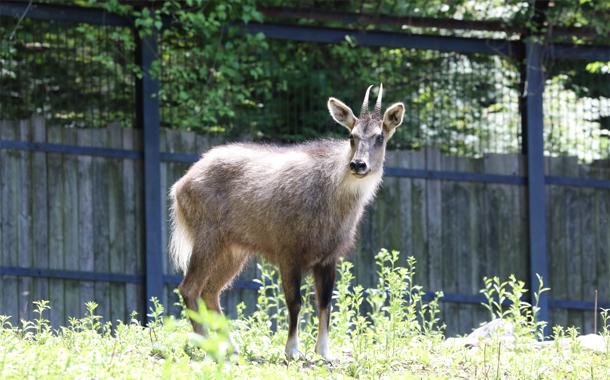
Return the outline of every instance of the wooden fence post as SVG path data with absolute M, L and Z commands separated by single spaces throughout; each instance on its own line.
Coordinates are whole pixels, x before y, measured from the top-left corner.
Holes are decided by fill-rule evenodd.
M 162 262 L 163 248 L 161 244 L 162 227 L 161 204 L 160 155 L 160 120 L 158 95 L 159 87 L 158 77 L 152 78 L 150 70 L 153 63 L 158 58 L 157 33 L 153 31 L 152 35 L 147 35 L 138 39 L 137 57 L 143 70 L 143 77 L 140 83 L 140 93 L 138 97 L 138 120 L 143 130 L 144 174 L 145 239 L 146 285 L 146 298 L 147 312 L 153 307 L 152 298 L 156 297 L 159 301 L 163 301 L 163 281 Z M 150 315 L 146 320 L 150 322 Z
M 527 121 L 526 137 L 527 144 L 525 148 L 527 153 L 529 222 L 531 286 L 531 297 L 538 290 L 540 283 L 537 275 L 541 276 L 548 284 L 547 257 L 546 217 L 545 176 L 543 122 L 543 97 L 544 85 L 542 67 L 542 44 L 538 42 L 527 42 L 526 47 L 526 61 L 527 67 L 526 71 Z M 548 322 L 548 291 L 540 295 L 539 304 L 539 320 Z M 544 330 L 544 336 L 548 336 L 548 325 Z M 532 303 L 536 301 L 532 298 Z

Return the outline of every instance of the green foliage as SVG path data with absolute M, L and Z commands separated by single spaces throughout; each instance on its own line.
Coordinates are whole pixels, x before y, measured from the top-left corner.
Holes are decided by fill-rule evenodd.
M 485 288 L 479 291 L 485 295 L 487 302 L 482 304 L 489 310 L 491 319 L 499 318 L 512 322 L 516 339 L 518 343 L 534 340 L 540 341 L 544 340 L 543 331 L 548 322 L 538 320 L 539 308 L 539 295 L 551 289 L 544 287 L 543 279 L 539 276 L 540 285 L 538 290 L 534 295 L 534 301 L 533 305 L 522 300 L 523 296 L 528 290 L 524 288 L 525 282 L 516 280 L 515 276 L 511 275 L 508 281 L 502 282 L 497 276 L 492 279 L 484 278 Z M 505 301 L 508 301 L 508 307 L 503 306 Z
M 426 146 L 438 146 L 444 153 L 475 157 L 491 152 L 520 153 L 521 124 L 520 103 L 524 90 L 520 77 L 520 63 L 496 56 L 449 53 L 421 50 L 362 47 L 352 35 L 339 44 L 320 44 L 282 40 L 267 40 L 263 34 L 251 35 L 241 33 L 237 23 L 263 21 L 258 6 L 288 6 L 280 1 L 233 0 L 229 1 L 157 1 L 139 9 L 127 1 L 76 1 L 81 6 L 104 7 L 107 11 L 131 17 L 135 28 L 100 26 L 24 19 L 12 40 L 8 39 L 18 20 L 5 17 L 0 25 L 3 88 L 0 92 L 0 119 L 23 119 L 41 115 L 55 123 L 70 127 L 99 127 L 113 121 L 132 127 L 136 124 L 136 82 L 144 73 L 135 58 L 136 40 L 157 33 L 159 56 L 147 73 L 160 79 L 159 99 L 162 126 L 241 138 L 245 135 L 254 139 L 288 142 L 302 141 L 323 136 L 344 136 L 346 132 L 329 118 L 325 103 L 329 96 L 338 97 L 358 111 L 366 86 L 384 82 L 384 104 L 401 101 L 407 106 L 405 121 L 390 142 L 390 149 L 419 149 Z M 607 65 L 603 63 L 546 61 L 545 128 L 548 153 L 577 155 L 583 160 L 589 161 L 607 157 L 608 123 Z M 462 0 L 453 2 L 388 0 L 384 2 L 305 2 L 300 6 L 320 9 L 383 14 L 499 20 L 507 26 L 537 26 L 532 23 L 533 10 L 530 3 L 514 0 L 479 2 Z M 549 25 L 594 26 L 608 31 L 608 0 L 593 2 L 557 2 L 546 10 Z M 514 39 L 519 37 L 504 33 L 454 31 L 458 35 Z M 448 34 L 446 30 L 431 28 L 407 28 L 409 33 Z M 598 109 L 593 116 L 580 117 L 579 109 Z M 368 26 L 380 29 L 403 31 L 400 26 Z M 284 20 L 301 24 L 321 24 L 311 20 Z M 326 26 L 346 26 L 335 22 L 325 22 Z M 588 43 L 587 38 L 575 43 Z
M 252 96 L 249 88 L 235 83 L 236 76 L 241 72 L 246 73 L 256 78 L 262 73 L 261 63 L 249 56 L 242 57 L 245 49 L 266 49 L 268 46 L 262 34 L 254 35 L 240 33 L 240 27 L 231 24 L 236 21 L 247 23 L 251 21 L 262 22 L 262 15 L 256 9 L 254 0 L 211 1 L 193 0 L 186 3 L 175 1 L 163 1 L 162 5 L 152 10 L 146 7 L 139 9 L 123 6 L 116 0 L 110 0 L 103 5 L 108 11 L 133 16 L 140 38 L 157 33 L 160 48 L 158 60 L 152 65 L 150 72 L 151 76 L 160 78 L 162 85 L 158 95 L 163 112 L 171 111 L 171 121 L 164 120 L 169 126 L 211 132 L 226 132 L 226 126 L 219 125 L 219 118 L 224 117 L 232 118 L 236 115 L 233 106 L 227 99 L 235 99 L 242 104 Z M 183 58 L 176 62 L 175 57 Z
M 210 336 L 206 339 L 192 333 L 191 325 L 186 318 L 163 317 L 164 308 L 155 298 L 149 314 L 152 321 L 147 327 L 140 325 L 134 313 L 130 322 L 104 323 L 95 313 L 95 302 L 86 303 L 87 313 L 82 319 L 71 319 L 69 326 L 53 332 L 45 318 L 50 306 L 47 301 L 36 302 L 35 321 L 21 320 L 17 326 L 11 326 L 6 316 L 0 316 L 0 378 L 5 379 L 41 379 L 78 378 L 123 379 L 160 378 L 164 379 L 197 378 L 229 379 L 274 378 L 308 379 L 313 378 L 418 378 L 484 378 L 553 379 L 607 378 L 610 373 L 609 353 L 592 354 L 585 351 L 577 339 L 577 329 L 554 326 L 555 339 L 567 338 L 567 344 L 534 345 L 544 324 L 536 320 L 538 295 L 547 290 L 541 286 L 535 294 L 533 307 L 519 300 L 526 291 L 513 275 L 507 282 L 487 278 L 482 293 L 487 296 L 491 318 L 500 317 L 513 323 L 519 349 L 508 351 L 496 337 L 480 348 L 466 349 L 462 345 L 445 342 L 437 318 L 440 293 L 427 305 L 422 300 L 421 287 L 413 282 L 416 261 L 409 257 L 407 268 L 397 267 L 399 252 L 383 250 L 377 255 L 379 282 L 375 288 L 366 290 L 359 286 L 353 287 L 352 263 L 341 261 L 331 317 L 331 347 L 337 359 L 331 366 L 313 354 L 317 322 L 311 306 L 311 277 L 303 285 L 304 306 L 301 316 L 303 358 L 289 363 L 285 360 L 283 351 L 287 333 L 285 308 L 277 271 L 266 263 L 260 265 L 261 277 L 257 310 L 251 317 L 243 317 L 243 303 L 238 308 L 240 316 L 229 324 L 221 315 L 207 311 L 202 301 L 197 312 L 187 311 L 189 316 L 202 324 Z M 610 342 L 609 310 L 602 310 L 604 342 Z M 229 328 L 243 354 L 238 356 L 230 353 Z M 372 306 L 368 314 L 361 313 L 365 302 Z M 502 300 L 512 301 L 508 307 L 502 306 Z

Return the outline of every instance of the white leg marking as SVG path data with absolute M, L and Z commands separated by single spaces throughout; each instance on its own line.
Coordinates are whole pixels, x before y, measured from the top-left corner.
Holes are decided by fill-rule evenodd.
M 317 341 L 315 348 L 315 352 L 321 356 L 327 361 L 332 361 L 333 359 L 329 346 L 329 336 L 328 325 L 327 321 L 330 316 L 328 309 L 320 312 L 319 327 L 319 331 Z
M 233 339 L 230 333 L 228 337 L 229 338 L 229 342 L 232 346 L 233 348 L 233 354 L 240 354 L 240 353 L 239 349 L 237 345 Z
M 299 354 L 299 348 L 298 329 L 297 332 L 295 332 L 294 336 L 288 338 L 286 345 L 285 352 L 288 359 L 289 360 L 295 359 Z

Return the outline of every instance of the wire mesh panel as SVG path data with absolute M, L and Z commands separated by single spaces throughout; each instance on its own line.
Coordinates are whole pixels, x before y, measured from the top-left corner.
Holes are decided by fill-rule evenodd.
M 346 131 L 333 123 L 325 106 L 329 96 L 340 98 L 358 112 L 366 87 L 374 84 L 373 97 L 377 94 L 379 82 L 384 84 L 384 106 L 402 100 L 407 109 L 404 123 L 391 141 L 391 149 L 420 149 L 427 146 L 438 146 L 445 154 L 479 157 L 486 153 L 512 153 L 520 151 L 519 72 L 510 60 L 496 56 L 452 53 L 423 50 L 358 47 L 347 41 L 341 44 L 326 44 L 273 40 L 252 49 L 241 36 L 228 37 L 221 42 L 238 50 L 235 68 L 216 62 L 199 62 L 193 52 L 215 46 L 219 41 L 162 34 L 159 41 L 159 65 L 161 118 L 163 127 L 234 137 L 246 134 L 254 139 L 285 142 L 297 142 L 324 136 L 344 136 Z M 25 19 L 11 40 L 11 31 L 15 29 L 16 19 L 2 17 L 2 75 L 0 120 L 21 119 L 42 115 L 55 124 L 73 127 L 101 127 L 112 121 L 133 127 L 136 117 L 136 81 L 139 68 L 135 64 L 135 36 L 130 28 Z M 219 87 L 215 78 L 220 75 L 231 78 Z
M 269 39 L 266 44 L 252 49 L 243 36 L 225 37 L 220 41 L 172 35 L 168 38 L 162 34 L 159 41 L 159 62 L 161 119 L 163 127 L 234 137 L 246 134 L 254 139 L 287 142 L 302 141 L 322 136 L 342 136 L 346 133 L 330 119 L 325 103 L 330 95 L 341 99 L 358 112 L 366 88 L 373 83 L 376 97 L 378 83 L 385 84 L 384 106 L 402 100 L 407 108 L 404 122 L 391 141 L 390 148 L 404 150 L 435 146 L 450 155 L 480 157 L 485 153 L 517 153 L 521 151 L 521 118 L 519 109 L 522 87 L 518 62 L 498 56 L 418 50 L 361 47 L 348 40 L 340 44 L 325 44 Z M 2 17 L 2 70 L 0 92 L 0 120 L 23 119 L 42 115 L 55 124 L 73 127 L 101 127 L 112 121 L 133 127 L 136 117 L 136 82 L 139 68 L 135 64 L 135 37 L 132 28 L 25 19 L 16 30 L 17 18 Z M 585 62 L 558 59 L 548 63 L 545 97 L 547 155 L 574 155 L 587 162 L 607 158 L 609 154 L 609 74 L 600 69 L 595 73 L 587 72 Z M 236 67 L 195 60 L 197 49 L 214 48 L 220 42 L 239 51 Z M 227 85 L 217 86 L 214 78 L 219 75 L 230 77 Z
M 610 73 L 607 66 L 590 66 L 589 62 L 560 59 L 547 62 L 548 71 L 546 80 L 544 97 L 545 115 L 545 154 L 552 156 L 577 156 L 579 161 L 589 163 L 596 161 L 610 158 Z M 591 71 L 586 70 L 588 65 Z
M 183 49 L 173 49 L 173 54 L 162 54 L 162 92 L 163 124 L 169 127 L 190 129 L 205 133 L 249 134 L 255 139 L 289 142 L 301 141 L 323 136 L 343 136 L 347 133 L 332 121 L 326 108 L 327 99 L 331 96 L 342 99 L 358 114 L 366 87 L 375 85 L 372 96 L 376 96 L 380 83 L 384 84 L 384 107 L 402 100 L 407 108 L 404 122 L 391 141 L 391 149 L 419 149 L 426 146 L 439 146 L 445 154 L 478 157 L 487 152 L 506 153 L 520 152 L 521 147 L 518 85 L 520 77 L 515 65 L 509 60 L 494 56 L 451 53 L 405 49 L 381 49 L 277 40 L 269 40 L 267 49 L 243 49 L 239 55 L 241 71 L 235 73 L 230 85 L 242 89 L 244 94 L 237 97 L 227 96 L 225 102 L 233 106 L 227 111 L 224 105 L 206 104 L 206 92 L 231 90 L 211 87 L 197 79 L 198 64 L 189 61 L 190 44 L 185 42 Z M 190 67 L 194 75 L 178 77 L 172 74 L 172 67 Z M 346 54 L 349 49 L 358 54 Z M 180 96 L 192 102 L 181 101 Z
M 0 28 L 2 51 L 0 86 L 0 120 L 26 119 L 35 116 L 43 116 L 53 124 L 72 127 L 103 127 L 109 122 L 119 122 L 126 126 L 132 126 L 135 118 L 135 88 L 133 31 L 129 28 L 78 24 L 66 22 L 24 19 L 16 31 L 17 18 L 2 17 Z

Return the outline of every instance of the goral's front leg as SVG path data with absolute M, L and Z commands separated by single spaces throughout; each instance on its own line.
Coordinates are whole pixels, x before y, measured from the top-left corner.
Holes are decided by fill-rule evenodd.
M 314 283 L 319 311 L 319 326 L 317 342 L 314 351 L 328 361 L 332 361 L 333 359 L 330 349 L 329 342 L 329 329 L 332 295 L 335 282 L 336 272 L 336 261 L 331 261 L 333 262 L 317 265 L 313 269 Z
M 301 274 L 300 268 L 289 268 L 281 267 L 280 269 L 284 290 L 286 302 L 289 314 L 289 322 L 288 339 L 286 344 L 285 351 L 288 360 L 292 360 L 298 356 L 300 352 L 299 349 L 298 326 L 302 300 L 300 292 Z

